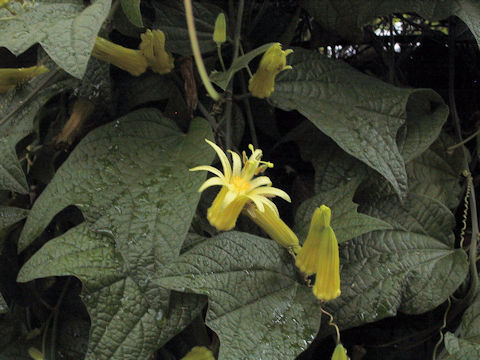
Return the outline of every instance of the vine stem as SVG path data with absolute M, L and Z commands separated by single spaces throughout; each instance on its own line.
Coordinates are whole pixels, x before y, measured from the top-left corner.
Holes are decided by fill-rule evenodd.
M 234 80 L 233 76 L 226 91 L 229 93 L 229 98 L 227 101 L 225 112 L 226 128 L 225 136 L 226 140 L 226 149 L 232 149 L 232 115 L 233 107 L 232 98 L 234 87 Z M 234 63 L 237 58 L 239 53 L 241 32 L 242 22 L 244 7 L 244 0 L 239 0 L 238 5 L 237 12 L 237 16 L 235 28 L 233 53 L 232 64 Z
M 472 236 L 469 251 L 469 268 L 471 281 L 469 290 L 462 301 L 463 306 L 468 307 L 476 294 L 479 282 L 476 261 L 477 254 L 476 253 L 479 236 L 478 218 L 475 191 L 475 188 L 472 183 L 469 199 L 470 201 L 470 209 L 472 228 Z M 451 18 L 449 25 L 449 34 L 448 38 L 449 58 L 449 85 L 448 92 L 450 109 L 457 136 L 460 142 L 464 141 L 462 140 L 460 121 L 456 107 L 454 86 L 455 74 L 455 24 Z M 468 156 L 465 148 L 462 148 L 463 154 L 463 159 L 464 167 L 467 172 L 467 181 L 469 181 L 470 174 L 468 162 Z
M 215 90 L 210 80 L 203 61 L 196 32 L 195 27 L 192 5 L 191 0 L 184 0 L 185 11 L 186 17 L 189 36 L 193 54 L 197 67 L 200 77 L 207 91 L 214 101 L 218 101 L 220 97 L 219 93 Z
M 442 342 L 444 338 L 443 331 L 445 328 L 447 324 L 447 316 L 451 306 L 451 301 L 449 296 L 448 301 L 448 305 L 443 318 L 443 323 L 439 330 L 440 336 L 440 338 L 436 344 L 433 350 L 432 360 L 436 360 L 436 355 L 438 348 Z
M 320 309 L 322 312 L 323 313 L 329 317 L 329 325 L 334 327 L 336 332 L 337 339 L 336 340 L 337 345 L 340 344 L 340 332 L 338 326 L 334 323 L 334 319 L 333 315 L 325 310 L 321 307 L 320 308 Z

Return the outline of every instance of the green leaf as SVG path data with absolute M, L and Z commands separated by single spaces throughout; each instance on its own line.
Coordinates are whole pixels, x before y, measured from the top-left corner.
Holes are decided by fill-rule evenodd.
M 191 45 L 185 18 L 185 12 L 183 2 L 172 0 L 165 0 L 160 2 L 156 2 L 152 4 L 154 8 L 155 16 L 152 28 L 159 29 L 165 33 L 166 37 L 166 49 L 174 53 L 186 56 L 192 55 Z M 214 25 L 217 17 L 223 10 L 211 4 L 196 2 L 192 2 L 193 13 L 195 20 L 195 26 L 200 48 L 202 53 L 209 52 L 216 49 L 216 44 L 213 40 Z
M 342 295 L 337 299 L 328 303 L 327 307 L 334 313 L 339 325 L 343 328 L 349 328 L 395 315 L 399 311 L 409 314 L 418 314 L 431 310 L 445 301 L 458 287 L 464 280 L 469 269 L 465 252 L 461 249 L 455 249 L 452 230 L 455 226 L 455 219 L 449 210 L 442 204 L 429 198 L 414 194 L 410 194 L 401 204 L 395 195 L 380 200 L 369 207 L 366 212 L 391 224 L 394 229 L 374 231 L 363 235 L 341 246 L 340 261 L 341 265 Z
M 128 19 L 131 23 L 138 27 L 143 27 L 143 23 L 142 16 L 140 9 L 140 6 L 141 0 L 121 0 L 121 4 L 123 11 Z
M 461 148 L 458 148 L 450 154 L 447 150 L 448 147 L 454 144 L 453 140 L 446 136 L 441 136 L 434 144 L 422 154 L 407 164 L 408 181 L 410 182 L 409 191 L 436 199 L 444 204 L 449 208 L 453 208 L 457 206 L 463 191 L 459 182 L 463 169 L 463 153 Z
M 306 239 L 310 224 L 311 219 L 316 208 L 325 205 L 331 208 L 332 212 L 332 226 L 339 242 L 340 243 L 347 241 L 357 236 L 376 230 L 384 230 L 393 228 L 386 222 L 376 218 L 363 214 L 357 212 L 358 205 L 352 201 L 355 191 L 360 183 L 359 179 L 354 179 L 344 184 L 343 184 L 328 192 L 319 194 L 301 204 L 296 213 L 295 231 L 300 239 Z
M 293 359 L 303 351 L 313 339 L 318 331 L 321 315 L 317 301 L 309 288 L 301 285 L 295 280 L 295 269 L 290 255 L 271 240 L 244 233 L 234 231 L 225 233 L 205 241 L 182 255 L 168 267 L 163 277 L 157 280 L 160 285 L 176 290 L 204 294 L 209 297 L 209 306 L 205 323 L 218 334 L 221 344 L 218 360 L 257 359 L 267 360 L 274 359 Z
M 344 150 L 377 171 L 390 182 L 398 194 L 404 196 L 407 189 L 407 177 L 404 159 L 402 153 L 407 153 L 409 159 L 421 154 L 438 136 L 448 114 L 447 108 L 438 94 L 430 90 L 418 90 L 398 88 L 363 74 L 344 63 L 326 58 L 315 52 L 297 48 L 290 59 L 293 70 L 284 71 L 279 75 L 275 85 L 275 91 L 269 99 L 274 105 L 284 110 L 297 110 L 311 121 L 323 132 L 330 137 Z M 397 131 L 413 121 L 423 121 L 421 125 L 415 126 L 413 132 L 403 132 L 401 151 L 397 143 Z
M 75 149 L 34 204 L 19 240 L 19 250 L 23 249 L 41 233 L 55 215 L 66 206 L 75 205 L 82 210 L 86 222 L 49 242 L 28 261 L 20 271 L 18 281 L 28 281 L 38 277 L 62 275 L 75 275 L 83 281 L 85 294 L 84 299 L 92 320 L 87 360 L 116 359 L 146 359 L 169 339 L 182 330 L 205 304 L 199 297 L 174 294 L 153 284 L 153 280 L 163 272 L 165 266 L 173 261 L 179 254 L 199 199 L 198 189 L 206 176 L 188 172 L 189 168 L 202 163 L 211 163 L 213 153 L 204 140 L 210 133 L 207 121 L 196 118 L 191 124 L 189 134 L 181 133 L 172 121 L 164 117 L 156 109 L 144 109 L 129 114 L 89 133 Z
M 84 9 L 83 1 L 77 0 L 46 0 L 38 2 L 33 6 L 23 11 L 19 11 L 19 16 L 7 21 L 0 21 L 0 46 L 4 46 L 16 55 L 19 55 L 38 42 L 52 59 L 62 68 L 74 77 L 81 78 L 85 71 L 98 32 L 110 9 L 111 0 L 98 0 Z M 0 10 L 1 15 L 10 14 L 5 10 Z
M 392 0 L 375 0 L 366 2 L 359 0 L 341 0 L 333 2 L 328 0 L 317 0 L 313 1 L 303 1 L 303 7 L 307 9 L 312 16 L 326 29 L 331 31 L 335 31 L 344 37 L 351 39 L 360 36 L 360 29 L 377 17 L 389 15 L 395 13 L 405 13 L 412 12 L 430 20 L 441 20 L 453 15 L 457 16 L 464 21 L 471 31 L 480 47 L 480 2 L 473 0 L 458 0 L 454 1 L 434 0 L 405 0 L 400 2 Z
M 464 359 L 475 359 L 480 358 L 480 297 L 478 294 L 473 302 L 463 315 L 458 335 L 458 337 L 451 333 L 446 333 L 445 338 L 445 346 L 449 354 L 455 359 L 463 360 Z
M 0 205 L 0 231 L 3 230 L 25 218 L 28 214 L 28 210 L 16 207 L 12 207 Z
M 445 347 L 450 355 L 448 359 L 459 360 L 463 360 L 476 359 L 480 358 L 480 343 L 456 337 L 452 332 L 446 332 L 444 339 Z
M 210 80 L 217 85 L 223 90 L 225 91 L 231 79 L 235 73 L 242 69 L 247 67 L 250 62 L 256 57 L 261 54 L 267 51 L 274 43 L 267 43 L 251 51 L 244 55 L 239 57 L 234 61 L 229 69 L 225 72 L 213 71 L 210 75 Z
M 23 86 L 19 89 L 13 89 L 0 96 L 0 134 L 2 134 L 0 141 L 0 189 L 4 189 L 26 194 L 30 191 L 22 168 L 17 158 L 15 147 L 18 142 L 33 131 L 33 120 L 39 109 L 44 106 L 49 99 L 58 93 L 74 86 L 79 82 L 73 79 L 62 80 L 66 75 L 54 70 L 53 71 L 40 75 Z

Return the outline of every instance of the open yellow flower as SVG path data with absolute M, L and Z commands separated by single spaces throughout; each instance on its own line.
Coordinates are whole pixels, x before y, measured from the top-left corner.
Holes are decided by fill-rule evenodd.
M 269 97 L 274 90 L 274 84 L 275 78 L 282 70 L 292 69 L 292 67 L 286 65 L 286 56 L 294 52 L 290 49 L 283 51 L 280 43 L 275 43 L 266 51 L 261 60 L 258 69 L 250 80 L 248 88 L 252 95 L 259 98 L 264 98 Z
M 166 42 L 165 34 L 160 30 L 153 30 L 148 29 L 145 33 L 141 35 L 140 51 L 147 61 L 150 68 L 155 72 L 161 74 L 169 73 L 174 67 L 174 58 L 165 49 L 165 40 Z
M 288 249 L 293 253 L 297 254 L 301 247 L 300 247 L 298 238 L 292 230 L 283 221 L 279 216 L 278 212 L 275 211 L 269 207 L 265 207 L 263 212 L 259 211 L 253 203 L 251 203 L 246 205 L 244 213 L 270 236 L 275 241 L 282 246 Z
M 124 70 L 135 76 L 138 76 L 145 72 L 148 66 L 147 61 L 140 50 L 129 49 L 109 41 L 109 40 L 97 36 L 94 47 L 91 55 L 102 61 L 107 62 Z
M 278 214 L 277 206 L 268 198 L 278 196 L 290 202 L 290 197 L 282 190 L 272 187 L 270 179 L 266 176 L 254 177 L 274 165 L 268 162 L 261 161 L 262 153 L 261 149 L 254 149 L 252 145 L 248 147 L 253 153 L 248 159 L 244 151 L 243 154 L 243 168 L 241 158 L 237 153 L 230 151 L 233 161 L 233 168 L 231 165 L 225 153 L 214 143 L 206 139 L 205 141 L 215 150 L 222 164 L 223 172 L 211 166 L 200 166 L 190 169 L 190 171 L 208 171 L 217 176 L 209 178 L 200 188 L 198 192 L 201 192 L 209 187 L 218 185 L 222 187 L 207 212 L 207 218 L 212 226 L 219 230 L 227 231 L 233 228 L 240 213 L 247 203 L 253 202 L 260 212 L 264 212 L 266 207 Z
M 29 80 L 38 75 L 48 72 L 49 70 L 45 65 L 41 65 L 39 66 L 34 66 L 26 68 L 0 68 L 0 94 L 5 92 L 12 88 L 25 82 Z
M 180 360 L 215 360 L 212 351 L 207 348 L 203 346 L 195 346 Z

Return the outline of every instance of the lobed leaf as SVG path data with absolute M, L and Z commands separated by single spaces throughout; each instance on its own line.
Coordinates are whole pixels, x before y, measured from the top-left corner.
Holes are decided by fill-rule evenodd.
M 315 52 L 297 48 L 290 59 L 293 70 L 285 71 L 279 75 L 275 85 L 275 91 L 269 99 L 274 105 L 284 110 L 297 110 L 337 143 L 344 150 L 377 171 L 391 183 L 397 194 L 404 196 L 407 189 L 407 177 L 403 153 L 407 154 L 407 159 L 411 159 L 425 151 L 438 136 L 449 111 L 438 94 L 430 90 L 417 90 L 396 88 L 386 83 L 365 75 L 343 63 L 326 58 Z M 402 146 L 397 145 L 397 134 L 401 128 L 415 121 L 422 121 L 421 125 L 414 126 L 414 132 L 402 130 Z
M 305 349 L 316 335 L 320 322 L 321 314 L 319 306 L 310 288 L 301 285 L 296 281 L 293 263 L 287 252 L 271 240 L 244 233 L 232 231 L 204 241 L 179 257 L 176 261 L 169 265 L 163 276 L 155 281 L 159 284 L 175 290 L 203 294 L 209 296 L 209 306 L 205 323 L 218 334 L 221 342 L 219 360 L 254 359 L 293 359 Z
M 62 68 L 74 77 L 82 78 L 86 68 L 98 32 L 110 9 L 111 0 L 97 0 L 85 8 L 82 0 L 44 0 L 38 2 L 33 6 L 19 13 L 15 18 L 0 22 L 0 31 L 2 35 L 0 39 L 0 46 L 4 46 L 16 55 L 19 55 L 38 42 L 52 59 Z M 0 14 L 10 14 L 5 10 L 0 10 Z
M 86 221 L 63 235 L 50 241 L 28 261 L 20 271 L 18 281 L 28 281 L 38 277 L 58 275 L 75 275 L 84 283 L 84 299 L 92 320 L 89 343 L 86 359 L 148 359 L 152 353 L 185 327 L 204 305 L 204 300 L 198 297 L 172 293 L 154 284 L 153 280 L 162 274 L 165 266 L 173 261 L 179 254 L 199 198 L 198 189 L 205 176 L 188 172 L 189 167 L 211 161 L 212 152 L 203 140 L 211 134 L 208 125 L 203 119 L 194 119 L 188 134 L 181 133 L 172 121 L 163 117 L 158 110 L 144 109 L 129 114 L 88 134 L 75 149 L 34 204 L 19 240 L 19 250 L 23 249 L 40 234 L 56 213 L 71 204 L 81 208 Z

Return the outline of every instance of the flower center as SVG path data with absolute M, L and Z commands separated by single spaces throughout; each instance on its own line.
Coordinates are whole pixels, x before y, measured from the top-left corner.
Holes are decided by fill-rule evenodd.
M 234 190 L 238 193 L 248 191 L 251 187 L 251 186 L 248 180 L 244 178 L 239 176 L 235 176 L 232 180 L 232 184 L 234 188 Z

